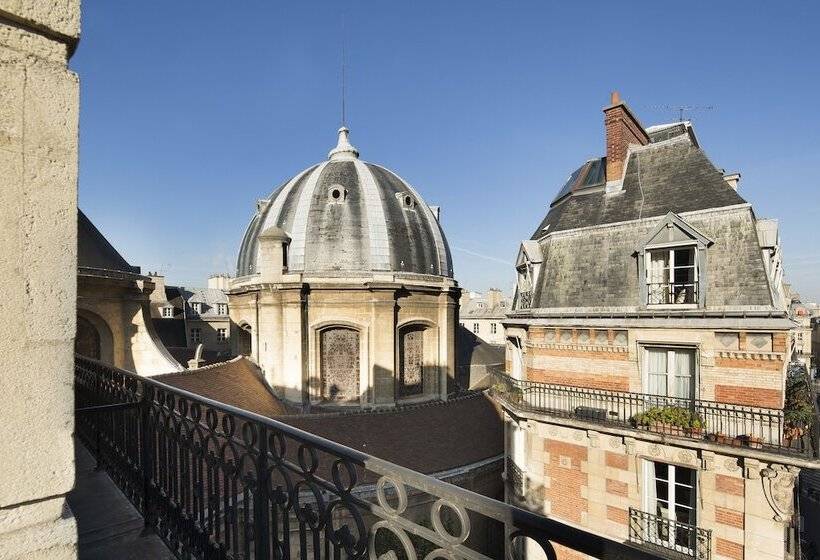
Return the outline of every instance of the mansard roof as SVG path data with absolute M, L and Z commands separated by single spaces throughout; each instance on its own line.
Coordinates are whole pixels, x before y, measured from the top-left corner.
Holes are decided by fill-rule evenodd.
M 583 186 L 559 196 L 552 204 L 548 213 L 533 234 L 531 239 L 539 239 L 548 233 L 665 215 L 669 212 L 682 213 L 741 204 L 746 202 L 723 178 L 722 172 L 715 167 L 697 143 L 693 133 L 687 135 L 688 128 L 670 126 L 653 132 L 650 137 L 654 141 L 646 146 L 631 148 L 621 188 L 607 189 L 600 180 L 589 188 Z

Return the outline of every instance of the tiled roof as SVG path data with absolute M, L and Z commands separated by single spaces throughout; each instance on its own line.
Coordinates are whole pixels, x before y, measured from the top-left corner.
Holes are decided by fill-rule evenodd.
M 243 356 L 230 361 L 183 372 L 166 374 L 153 377 L 157 381 L 233 406 L 241 408 L 264 416 L 273 417 L 288 413 L 288 407 L 273 395 L 262 379 L 262 375 L 257 366 Z
M 187 340 L 184 321 L 179 319 L 167 318 L 153 318 L 152 321 L 154 328 L 161 341 L 166 348 L 175 347 L 183 347 L 187 346 Z M 186 362 L 179 362 L 184 364 Z M 174 357 L 177 358 L 176 354 Z
M 460 305 L 459 315 L 461 319 L 478 318 L 484 318 L 489 319 L 496 318 L 501 319 L 510 311 L 511 305 L 510 300 L 505 297 L 502 302 L 491 307 L 488 304 L 486 297 L 479 297 L 466 301 Z
M 156 380 L 208 398 L 273 418 L 314 434 L 372 455 L 424 473 L 435 473 L 480 462 L 503 454 L 503 425 L 498 408 L 487 396 L 477 391 L 445 402 L 438 401 L 385 410 L 300 414 L 274 396 L 263 381 L 259 370 L 248 358 L 240 357 L 228 362 L 185 372 L 155 376 Z
M 474 393 L 448 402 L 438 402 L 382 412 L 332 415 L 320 414 L 287 416 L 279 419 L 290 425 L 394 463 L 426 474 L 430 474 L 468 465 L 503 454 L 503 425 L 498 408 L 484 393 Z

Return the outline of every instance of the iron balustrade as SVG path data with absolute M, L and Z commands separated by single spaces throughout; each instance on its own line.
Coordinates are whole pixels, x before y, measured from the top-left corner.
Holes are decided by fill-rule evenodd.
M 505 463 L 505 469 L 506 481 L 515 497 L 520 498 L 526 496 L 527 489 L 526 486 L 526 475 L 511 457 L 507 457 Z
M 695 558 L 699 560 L 709 560 L 711 556 L 711 531 L 689 524 L 669 519 L 629 507 L 629 538 L 631 542 L 656 549 L 664 549 L 670 552 L 669 556 L 673 558 Z
M 574 387 L 515 379 L 502 372 L 494 371 L 491 393 L 514 409 L 567 418 L 573 418 L 598 423 L 638 429 L 684 438 L 710 441 L 714 443 L 806 456 L 815 456 L 816 450 L 807 437 L 790 438 L 782 410 L 737 405 L 705 400 L 676 398 L 649 394 Z M 658 421 L 640 423 L 639 415 L 649 412 L 662 413 L 666 410 L 672 412 L 688 412 L 690 418 L 697 418 L 700 425 L 686 427 Z
M 648 304 L 653 305 L 668 304 L 666 305 L 694 304 L 698 304 L 698 281 L 684 283 L 678 282 L 651 282 L 647 283 Z
M 554 558 L 553 541 L 597 558 L 656 559 L 660 556 L 628 543 L 617 542 L 452 485 L 300 430 L 287 424 L 224 404 L 77 355 L 75 365 L 76 433 L 144 518 L 146 528 L 155 531 L 178 558 L 246 560 L 344 558 L 382 560 L 396 558 L 492 560 L 523 549 L 522 540 L 528 538 Z

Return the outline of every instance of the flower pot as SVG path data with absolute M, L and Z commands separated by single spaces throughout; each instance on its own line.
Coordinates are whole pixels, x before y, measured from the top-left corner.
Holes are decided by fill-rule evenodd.
M 681 427 L 671 424 L 663 422 L 654 421 L 650 423 L 649 430 L 658 433 L 672 435 L 683 435 L 684 431 Z
M 703 429 L 699 427 L 690 427 L 684 429 L 684 432 L 687 437 L 697 438 L 701 438 L 703 434 Z
M 732 445 L 734 440 L 734 438 L 730 436 L 728 436 L 724 434 L 718 434 L 714 437 L 716 438 L 716 443 L 726 445 Z

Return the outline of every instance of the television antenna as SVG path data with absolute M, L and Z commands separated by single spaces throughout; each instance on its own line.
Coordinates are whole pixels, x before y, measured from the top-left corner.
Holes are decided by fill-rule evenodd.
M 710 111 L 717 109 L 714 105 L 674 105 L 662 104 L 660 105 L 650 105 L 645 108 L 652 110 L 667 113 L 677 114 L 679 123 L 685 120 L 691 120 L 691 114 Z M 686 115 L 690 118 L 685 119 Z

